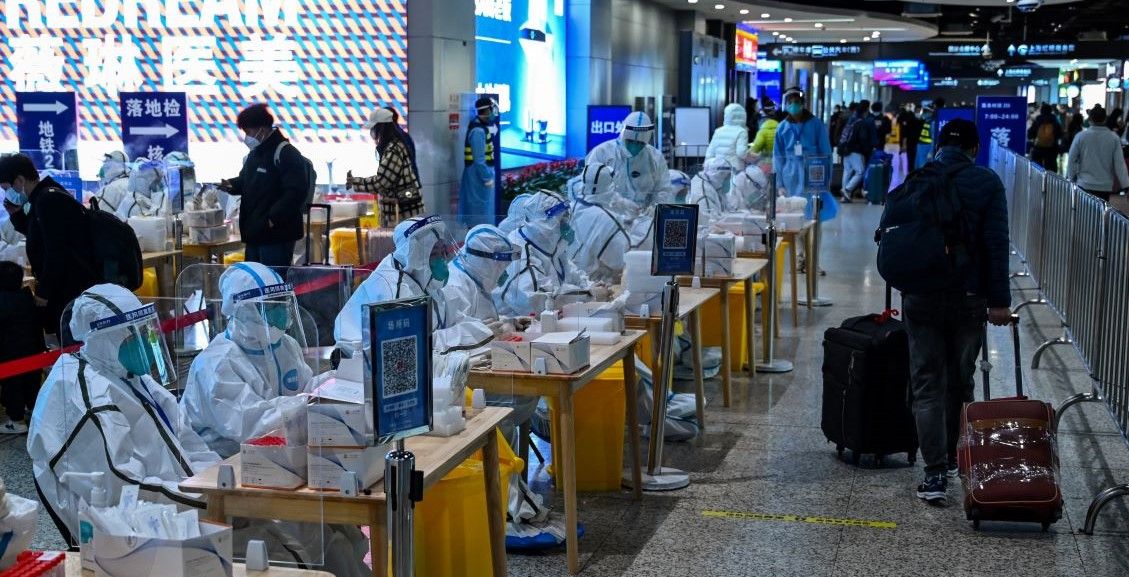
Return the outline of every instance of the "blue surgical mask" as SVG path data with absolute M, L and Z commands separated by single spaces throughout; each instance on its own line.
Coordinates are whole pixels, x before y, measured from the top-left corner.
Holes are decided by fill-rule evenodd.
M 135 335 L 129 335 L 122 343 L 119 347 L 118 356 L 119 363 L 128 371 L 130 375 L 137 376 L 149 374 L 152 364 L 151 360 L 152 358 L 151 354 Z
M 16 206 L 22 206 L 28 203 L 28 195 L 24 192 L 16 190 L 14 186 L 3 188 L 4 197 L 5 201 Z
M 449 276 L 449 272 L 446 259 L 438 257 L 430 259 L 429 265 L 432 278 L 445 284 Z
M 625 141 L 625 146 L 629 152 L 633 156 L 637 155 L 646 147 L 646 143 L 638 141 Z
M 248 135 L 243 139 L 244 143 L 248 148 L 252 150 L 258 147 L 262 143 L 258 138 Z
M 795 102 L 786 105 L 786 110 L 788 114 L 794 117 L 798 117 L 802 113 L 803 109 L 803 105 L 799 102 Z

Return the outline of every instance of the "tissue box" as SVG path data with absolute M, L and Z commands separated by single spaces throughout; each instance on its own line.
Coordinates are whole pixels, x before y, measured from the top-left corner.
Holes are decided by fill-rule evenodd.
M 188 228 L 188 244 L 212 244 L 222 242 L 226 242 L 229 238 L 229 231 L 226 225 L 211 227 L 196 227 Z
M 528 372 L 532 369 L 530 363 L 531 349 L 531 339 L 538 335 L 534 333 L 510 333 L 496 338 L 490 342 L 491 362 L 491 369 L 498 371 L 511 371 Z
M 349 471 L 356 473 L 362 488 L 367 488 L 383 479 L 385 471 L 385 456 L 390 449 L 390 445 L 386 444 L 375 447 L 353 448 L 327 447 L 311 447 L 308 456 L 308 487 L 315 489 L 339 490 L 342 473 Z
M 224 224 L 225 214 L 223 208 L 213 208 L 215 209 L 195 210 L 185 210 L 180 217 L 185 228 L 207 228 L 220 226 Z
M 736 237 L 732 234 L 709 234 L 702 240 L 701 245 L 702 254 L 705 258 L 716 257 L 726 257 L 730 258 L 735 257 L 736 251 Z
M 330 203 L 334 218 L 356 218 L 359 210 L 359 203 L 351 201 L 334 201 Z
M 547 373 L 554 374 L 572 374 L 589 365 L 590 359 L 590 338 L 575 332 L 561 332 L 542 335 L 530 342 L 530 367 L 536 364 L 538 359 L 545 359 Z
M 102 531 L 96 532 L 93 540 L 95 552 L 96 576 L 104 577 L 233 577 L 232 556 L 232 527 L 201 521 L 200 526 L 201 536 L 191 539 L 179 540 L 148 538 L 135 535 L 112 535 Z
M 562 309 L 561 317 L 558 321 L 558 328 L 561 321 L 568 321 L 574 318 L 582 319 L 587 318 L 593 319 L 594 325 L 588 328 L 592 331 L 622 332 L 625 328 L 623 314 L 615 310 L 599 310 L 609 304 L 602 302 L 589 302 L 587 303 L 577 303 L 565 305 Z M 585 323 L 585 320 L 578 320 L 579 323 Z
M 296 489 L 305 484 L 308 465 L 307 456 L 307 447 L 303 445 L 276 446 L 245 444 L 241 444 L 241 465 L 240 482 L 243 486 L 263 488 Z
M 789 213 L 777 214 L 776 223 L 777 230 L 783 231 L 787 230 L 794 231 L 801 229 L 807 222 L 804 217 L 804 213 L 800 212 L 801 213 Z
M 308 405 L 308 441 L 310 446 L 335 447 L 366 447 L 374 441 L 372 429 L 372 415 L 370 405 L 328 400 L 323 400 Z

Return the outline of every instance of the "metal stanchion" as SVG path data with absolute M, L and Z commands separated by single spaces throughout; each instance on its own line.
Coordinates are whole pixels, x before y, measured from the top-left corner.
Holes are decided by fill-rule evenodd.
M 688 474 L 680 470 L 661 466 L 667 413 L 666 392 L 672 384 L 674 368 L 673 352 L 674 344 L 674 326 L 678 316 L 679 286 L 673 277 L 663 289 L 663 312 L 660 339 L 659 374 L 653 383 L 652 406 L 652 417 L 648 453 L 648 466 L 642 477 L 642 489 L 646 491 L 671 491 L 687 487 L 690 483 Z
M 414 577 L 414 503 L 422 500 L 423 486 L 423 472 L 415 470 L 415 455 L 405 449 L 405 440 L 401 439 L 396 442 L 396 449 L 386 455 L 385 491 L 387 496 L 387 523 L 389 538 L 391 542 L 392 577 Z M 378 558 L 374 551 L 373 558 Z
M 766 249 L 768 261 L 766 279 L 766 290 L 768 307 L 765 326 L 762 327 L 764 344 L 763 349 L 764 357 L 761 363 L 757 363 L 755 367 L 756 372 L 767 373 L 785 373 L 793 370 L 793 363 L 787 360 L 774 358 L 775 348 L 775 329 L 778 315 L 777 304 L 776 254 L 777 234 L 775 225 L 776 207 L 775 186 L 766 206 L 767 227 L 766 232 Z
M 821 243 L 821 221 L 822 201 L 821 192 L 814 192 L 811 197 L 813 220 L 811 248 L 807 257 L 808 292 L 806 304 L 815 307 L 824 307 L 833 305 L 831 300 L 819 296 L 819 281 L 820 271 L 819 258 Z

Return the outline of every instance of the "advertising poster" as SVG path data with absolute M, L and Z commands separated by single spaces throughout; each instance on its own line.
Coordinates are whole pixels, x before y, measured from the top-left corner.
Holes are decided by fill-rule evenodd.
M 996 140 L 1001 146 L 1011 149 L 1021 156 L 1025 154 L 1026 142 L 1026 126 L 1027 104 L 1026 98 L 1021 96 L 978 96 L 976 103 L 976 122 L 980 139 L 980 144 L 977 163 L 987 167 L 991 140 Z
M 758 35 L 755 29 L 750 26 L 739 23 L 737 26 L 735 36 L 735 67 L 737 71 L 752 72 L 757 71 Z
M 368 365 L 373 368 L 366 375 L 373 402 L 374 430 L 380 442 L 407 437 L 429 431 L 432 423 L 430 298 L 422 297 L 363 306 L 366 321 L 363 336 L 365 354 L 369 356 Z
M 546 158 L 563 158 L 565 154 L 566 115 L 565 100 L 565 0 L 476 0 L 476 92 L 498 94 L 501 119 L 501 145 L 504 152 Z
M 618 138 L 622 128 L 623 122 L 632 111 L 629 105 L 589 105 L 587 109 L 587 151 L 590 151 L 601 143 Z
M 360 143 L 371 144 L 368 135 L 359 128 L 374 105 L 393 107 L 405 119 L 407 99 L 407 1 L 403 0 L 20 0 L 5 2 L 0 27 L 0 102 L 13 103 L 16 92 L 72 91 L 78 96 L 79 141 L 106 143 L 81 152 L 97 161 L 83 164 L 91 173 L 97 170 L 102 154 L 121 140 L 119 92 L 184 92 L 187 96 L 189 136 L 196 165 L 207 166 L 210 160 L 236 170 L 229 159 L 242 139 L 234 124 L 236 113 L 250 103 L 267 102 L 290 137 L 319 156 L 347 155 Z M 12 105 L 0 105 L 0 142 L 16 139 L 16 110 Z M 226 143 L 227 147 L 196 147 L 195 143 Z M 324 173 L 324 163 L 315 158 L 315 168 Z

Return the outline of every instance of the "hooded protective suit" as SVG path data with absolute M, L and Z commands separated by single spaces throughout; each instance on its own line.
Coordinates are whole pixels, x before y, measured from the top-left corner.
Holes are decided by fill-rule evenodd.
M 728 161 L 720 158 L 712 158 L 705 161 L 702 171 L 692 179 L 689 193 L 685 202 L 692 204 L 700 205 L 701 219 L 704 223 L 706 218 L 713 219 L 718 217 L 729 210 L 727 199 L 733 170 Z
M 462 218 L 481 223 L 484 219 L 492 222 L 497 210 L 495 206 L 495 189 L 496 185 L 494 140 L 497 132 L 497 105 L 488 97 L 481 97 L 476 102 L 476 115 L 469 121 L 464 141 L 464 170 L 461 179 L 459 194 L 459 213 Z
M 624 259 L 632 244 L 627 228 L 611 207 L 617 195 L 614 185 L 614 170 L 602 164 L 588 164 L 583 170 L 574 200 L 571 226 L 580 231 L 568 248 L 571 258 L 577 267 L 585 272 L 590 280 L 612 285 L 620 283 L 625 263 Z
M 129 184 L 129 169 L 125 155 L 119 151 L 114 151 L 105 155 L 103 163 L 99 173 L 99 189 L 95 196 L 99 200 L 99 209 L 116 214 L 120 205 L 128 198 L 132 196 Z
M 446 284 L 440 291 L 447 321 L 456 323 L 475 321 L 490 323 L 501 320 L 496 309 L 491 293 L 501 280 L 505 280 L 506 271 L 513 260 L 519 257 L 520 252 L 499 229 L 489 225 L 477 225 L 468 232 L 464 245 L 449 266 L 450 275 Z
M 201 508 L 206 505 L 200 496 L 179 491 L 178 482 L 220 461 L 185 421 L 173 395 L 149 375 L 135 376 L 122 364 L 123 351 L 132 351 L 135 324 L 125 316 L 138 314 L 137 322 L 155 319 L 156 313 L 138 315 L 143 305 L 130 291 L 116 285 L 102 284 L 91 287 L 74 301 L 69 327 L 74 337 L 84 342 L 78 353 L 63 355 L 56 362 L 41 389 L 31 418 L 27 444 L 36 482 L 48 511 L 76 537 L 78 500 L 90 501 L 94 485 L 104 488 L 109 502 L 116 503 L 124 486 L 139 485 L 143 500 Z M 89 474 L 102 472 L 100 478 Z
M 517 230 L 525 221 L 525 209 L 524 204 L 533 196 L 524 192 L 512 199 L 507 211 L 507 216 L 499 223 L 498 228 L 505 234 L 509 234 Z
M 444 223 L 437 215 L 423 217 L 413 217 L 399 223 L 393 231 L 394 251 L 380 262 L 376 269 L 351 296 L 335 320 L 334 337 L 338 348 L 350 353 L 360 350 L 363 336 L 362 325 L 363 306 L 367 304 L 430 295 L 432 299 L 433 350 L 439 354 L 453 349 L 474 348 L 488 342 L 494 335 L 493 331 L 480 322 L 462 322 L 447 320 L 439 291 L 445 285 L 448 261 L 454 250 Z
M 165 214 L 167 190 L 164 176 L 159 163 L 147 163 L 141 165 L 128 176 L 128 192 L 118 204 L 115 214 L 123 220 L 136 216 L 156 216 Z
M 521 249 L 520 259 L 511 264 L 508 270 L 508 281 L 494 289 L 493 295 L 499 314 L 511 316 L 524 316 L 545 310 L 546 306 L 561 304 L 562 297 L 586 299 L 591 296 L 592 284 L 585 273 L 568 258 L 567 239 L 572 236 L 567 202 L 559 196 L 542 190 L 523 203 L 526 222 L 507 237 L 510 242 Z
M 660 151 L 651 145 L 655 127 L 650 118 L 643 112 L 632 112 L 625 120 L 619 138 L 602 143 L 589 152 L 585 160 L 585 164 L 603 164 L 614 170 L 616 187 L 620 195 L 640 207 L 651 206 L 654 198 L 668 187 L 668 167 Z
M 297 320 L 292 317 L 297 307 L 288 307 L 282 302 L 293 297 L 293 291 L 275 271 L 259 263 L 236 263 L 221 275 L 219 283 L 223 299 L 221 309 L 228 322 L 225 332 L 216 336 L 207 347 L 192 363 L 181 405 L 192 426 L 215 452 L 226 458 L 237 453 L 241 442 L 280 429 L 285 421 L 301 415 L 305 410 L 306 401 L 300 394 L 306 392 L 312 377 L 312 370 L 303 359 L 303 344 L 284 332 Z
M 720 158 L 729 162 L 735 172 L 743 170 L 746 164 L 746 158 L 749 142 L 749 134 L 747 124 L 747 114 L 743 106 L 732 102 L 724 108 L 724 124 L 715 130 L 706 152 L 706 158 Z
M 750 210 L 763 211 L 768 194 L 773 194 L 768 178 L 758 166 L 750 164 L 733 178 L 728 197 L 728 206 L 735 210 Z
M 5 260 L 17 262 L 27 262 L 26 247 L 22 244 L 26 241 L 24 235 L 18 232 L 12 223 L 6 210 L 0 210 L 0 260 Z

